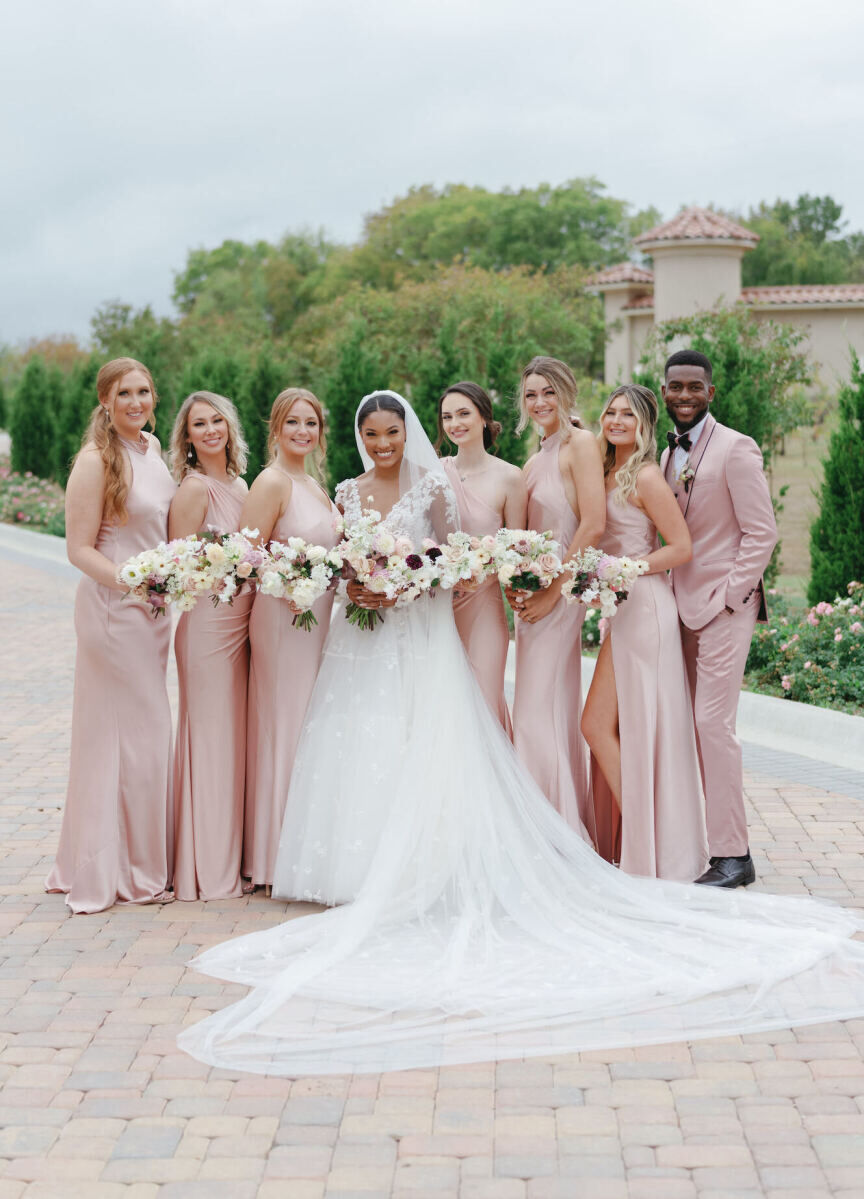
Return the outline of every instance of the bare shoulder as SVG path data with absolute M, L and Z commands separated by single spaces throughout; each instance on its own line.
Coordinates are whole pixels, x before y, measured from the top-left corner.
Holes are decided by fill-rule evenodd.
M 286 484 L 290 487 L 291 483 L 290 479 L 276 470 L 271 466 L 266 466 L 255 478 L 249 490 L 252 495 L 263 497 L 276 497 L 284 490 Z
M 104 475 L 104 464 L 99 450 L 92 442 L 88 442 L 82 448 L 76 458 L 70 474 L 70 480 L 72 479 L 89 482 L 102 479 Z
M 514 464 L 502 459 L 494 459 L 495 467 L 496 472 L 501 479 L 509 485 L 522 480 L 522 470 Z
M 601 455 L 597 438 L 589 430 L 574 427 L 571 434 L 564 447 L 566 457 L 573 463 L 583 463 L 587 461 L 600 460 Z

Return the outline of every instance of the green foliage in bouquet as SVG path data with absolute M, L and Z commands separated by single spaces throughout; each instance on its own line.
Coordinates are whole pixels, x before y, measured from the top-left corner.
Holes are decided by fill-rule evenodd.
M 851 380 L 839 393 L 839 425 L 831 435 L 820 494 L 820 511 L 810 530 L 811 570 L 808 598 L 811 605 L 840 592 L 849 578 L 864 579 L 864 376 L 859 357 L 852 351 Z
M 822 601 L 798 616 L 790 616 L 782 597 L 770 593 L 771 619 L 767 625 L 758 626 L 751 644 L 747 665 L 747 682 L 752 688 L 798 701 L 856 714 L 864 713 L 864 582 L 854 581 L 847 584 L 845 597 L 837 596 L 832 603 Z

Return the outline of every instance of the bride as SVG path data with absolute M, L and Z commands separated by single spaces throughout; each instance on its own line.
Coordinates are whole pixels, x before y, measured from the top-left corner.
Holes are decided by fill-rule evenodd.
M 275 876 L 274 893 L 332 903 L 350 902 L 218 945 L 194 960 L 201 972 L 254 988 L 245 998 L 183 1031 L 178 1044 L 200 1060 L 222 1067 L 276 1074 L 373 1072 L 721 1035 L 859 1016 L 864 1012 L 864 945 L 850 938 L 863 927 L 855 914 L 815 900 L 721 891 L 627 876 L 602 860 L 554 811 L 519 761 L 473 678 L 453 621 L 448 592 L 384 612 L 384 623 L 369 633 L 335 616 L 292 776 Z M 456 521 L 454 497 L 421 423 L 405 400 L 387 391 L 364 399 L 354 429 L 367 473 L 337 490 L 348 524 L 365 507 L 376 506 L 390 532 L 412 538 L 443 537 Z

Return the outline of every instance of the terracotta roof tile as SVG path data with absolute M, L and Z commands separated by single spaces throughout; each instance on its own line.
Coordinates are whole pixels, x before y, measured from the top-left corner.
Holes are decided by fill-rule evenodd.
M 846 284 L 840 285 L 761 286 L 742 289 L 741 298 L 742 302 L 755 305 L 764 304 L 805 304 L 816 303 L 820 304 L 864 302 L 864 284 Z
M 691 207 L 684 210 L 672 219 L 645 232 L 634 240 L 635 246 L 658 241 L 671 241 L 717 239 L 755 243 L 759 241 L 759 236 L 750 230 L 713 211 L 697 207 Z
M 588 285 L 631 283 L 653 285 L 654 279 L 653 272 L 629 262 L 624 262 L 609 267 L 594 274 L 588 279 Z

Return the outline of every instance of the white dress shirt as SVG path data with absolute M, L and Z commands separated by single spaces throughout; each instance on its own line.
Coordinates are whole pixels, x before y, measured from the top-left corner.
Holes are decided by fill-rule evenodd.
M 676 479 L 680 475 L 693 451 L 706 423 L 709 414 L 706 412 L 705 416 L 694 426 L 685 432 L 691 443 L 691 448 L 689 451 L 680 446 L 675 446 L 673 463 L 674 473 Z

